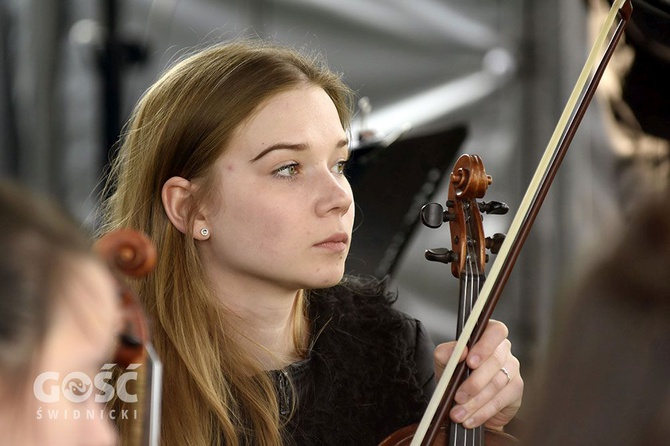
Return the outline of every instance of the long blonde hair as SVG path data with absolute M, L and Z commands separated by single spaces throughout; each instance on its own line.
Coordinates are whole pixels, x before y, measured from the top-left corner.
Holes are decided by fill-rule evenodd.
M 312 84 L 323 88 L 335 104 L 343 127 L 347 130 L 351 114 L 352 93 L 337 76 L 316 58 L 304 56 L 288 48 L 256 41 L 241 41 L 207 48 L 183 60 L 164 73 L 139 101 L 128 124 L 107 186 L 109 197 L 104 203 L 102 233 L 119 228 L 132 228 L 146 232 L 158 246 L 159 260 L 155 272 L 136 285 L 152 325 L 153 342 L 164 363 L 162 445 L 185 445 L 239 444 L 274 445 L 282 443 L 278 405 L 272 380 L 226 332 L 226 321 L 231 318 L 209 289 L 193 238 L 178 231 L 167 218 L 161 200 L 161 187 L 172 175 L 199 180 L 204 192 L 195 199 L 202 200 L 212 191 L 211 167 L 225 150 L 233 132 L 265 101 L 279 93 L 304 84 Z M 305 340 L 308 327 L 305 317 L 304 292 L 294 310 L 294 340 Z

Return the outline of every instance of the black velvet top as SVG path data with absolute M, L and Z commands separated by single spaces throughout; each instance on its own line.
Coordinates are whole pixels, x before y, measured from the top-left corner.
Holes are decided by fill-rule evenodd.
M 307 358 L 274 373 L 282 416 L 288 421 L 285 431 L 286 444 L 305 445 L 376 445 L 388 435 L 401 428 L 419 421 L 435 386 L 433 363 L 434 346 L 420 322 L 392 308 L 393 297 L 383 291 L 383 283 L 347 278 L 341 285 L 325 290 L 312 291 L 308 298 L 311 321 L 311 347 Z

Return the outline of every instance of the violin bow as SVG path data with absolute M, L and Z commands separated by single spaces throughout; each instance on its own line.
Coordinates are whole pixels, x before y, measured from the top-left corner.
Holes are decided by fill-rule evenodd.
M 410 446 L 429 446 L 434 442 L 453 402 L 457 387 L 452 383 L 461 381 L 466 369 L 464 362 L 459 365 L 459 361 L 470 339 L 473 345 L 479 340 L 490 318 L 538 212 L 579 125 L 596 90 L 603 73 L 632 14 L 631 0 L 615 0 L 602 26 L 544 153 L 498 253 L 485 282 L 466 322 L 452 354 L 439 381 L 422 419 L 419 424 Z M 606 42 L 614 26 L 614 30 L 605 48 Z

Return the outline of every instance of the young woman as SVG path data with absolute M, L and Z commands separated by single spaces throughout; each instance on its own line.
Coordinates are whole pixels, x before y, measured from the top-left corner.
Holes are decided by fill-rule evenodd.
M 233 42 L 196 53 L 169 69 L 143 96 L 130 119 L 114 168 L 102 232 L 126 226 L 149 234 L 158 247 L 159 259 L 155 273 L 138 283 L 140 296 L 153 323 L 153 340 L 164 363 L 163 414 L 163 443 L 167 445 L 377 444 L 388 434 L 419 419 L 434 386 L 433 347 L 419 322 L 390 308 L 393 298 L 385 293 L 383 283 L 342 276 L 351 240 L 354 211 L 352 192 L 343 171 L 347 162 L 351 93 L 337 76 L 316 60 L 278 46 L 255 42 Z M 451 417 L 471 428 L 481 424 L 500 430 L 515 415 L 521 402 L 523 383 L 503 324 L 493 321 L 466 359 L 475 371 L 461 387 Z M 435 353 L 435 367 L 440 374 L 454 345 L 442 345 Z
M 69 384 L 87 383 L 83 375 L 93 380 L 111 353 L 120 326 L 121 312 L 114 279 L 108 269 L 93 255 L 88 243 L 76 226 L 51 205 L 33 198 L 19 188 L 2 183 L 0 189 L 0 348 L 0 445 L 116 445 L 116 436 L 102 404 L 96 402 L 92 393 L 86 397 L 89 388 L 77 388 L 85 393 L 68 394 Z

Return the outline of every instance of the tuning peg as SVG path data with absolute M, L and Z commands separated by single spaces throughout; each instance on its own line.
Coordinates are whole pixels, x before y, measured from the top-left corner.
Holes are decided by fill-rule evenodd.
M 444 222 L 450 221 L 454 219 L 454 215 L 443 209 L 441 205 L 437 203 L 428 203 L 422 207 L 420 214 L 422 223 L 426 226 L 432 228 L 439 228 L 442 224 Z
M 490 250 L 492 254 L 497 254 L 499 251 L 505 238 L 505 234 L 497 233 L 490 237 L 486 237 L 485 244 L 486 248 Z
M 458 255 L 453 251 L 446 248 L 438 248 L 434 249 L 429 249 L 425 251 L 425 258 L 430 261 L 435 261 L 443 263 L 449 263 L 458 259 Z
M 495 201 L 491 201 L 489 202 L 482 202 L 478 203 L 480 212 L 484 212 L 488 214 L 493 214 L 502 215 L 506 214 L 509 210 L 509 206 L 503 202 Z

